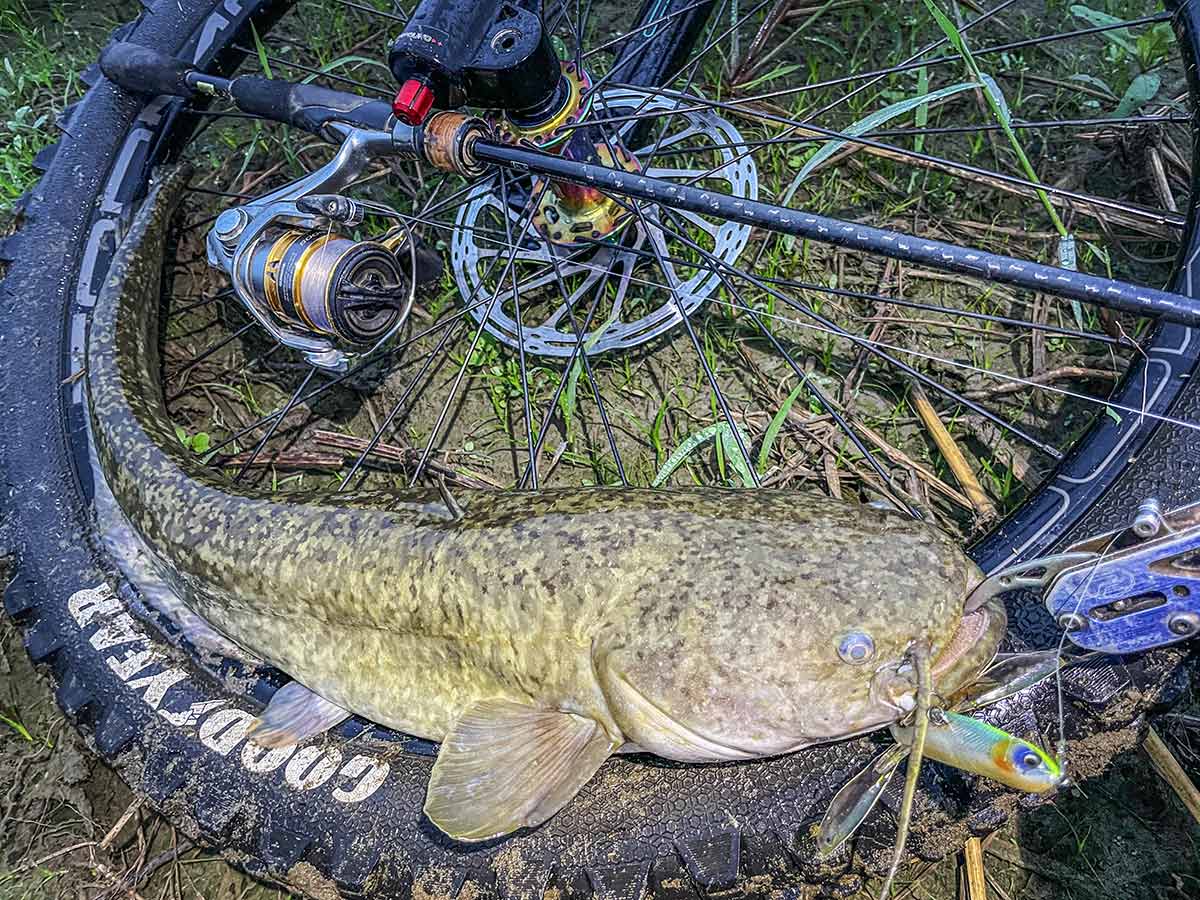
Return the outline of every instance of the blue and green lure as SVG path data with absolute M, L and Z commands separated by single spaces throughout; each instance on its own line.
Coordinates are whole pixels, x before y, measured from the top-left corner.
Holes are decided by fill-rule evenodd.
M 923 748 L 924 755 L 947 765 L 986 777 L 1027 793 L 1043 793 L 1069 783 L 1062 766 L 1039 746 L 960 712 L 938 711 L 930 716 Z M 881 798 L 890 781 L 912 750 L 915 726 L 893 726 L 890 731 L 897 744 L 883 751 L 838 791 L 821 821 L 817 834 L 818 851 L 823 857 L 832 853 L 852 835 Z M 956 704 L 958 710 L 974 710 L 1012 695 L 1050 676 L 1065 663 L 1055 650 L 1006 657 L 996 661 Z

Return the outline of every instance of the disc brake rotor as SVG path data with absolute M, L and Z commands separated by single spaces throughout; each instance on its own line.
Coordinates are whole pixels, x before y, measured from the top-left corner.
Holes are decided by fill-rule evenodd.
M 478 184 L 458 211 L 451 247 L 451 263 L 458 288 L 473 317 L 501 342 L 537 355 L 570 356 L 582 338 L 586 351 L 593 354 L 639 346 L 669 331 L 699 307 L 720 284 L 717 261 L 733 264 L 750 238 L 750 227 L 686 212 L 665 213 L 655 205 L 642 204 L 640 216 L 631 215 L 618 227 L 598 230 L 606 239 L 573 243 L 555 236 L 545 225 L 545 201 L 531 218 L 524 209 L 502 203 L 499 177 Z M 682 102 L 632 89 L 607 89 L 594 99 L 595 112 L 619 121 L 612 145 L 646 175 L 706 187 L 735 197 L 758 199 L 757 171 L 753 161 L 741 147 L 743 139 L 733 124 L 707 110 L 685 109 Z M 628 148 L 634 125 L 642 120 L 654 123 L 644 146 Z M 681 231 L 713 257 L 699 266 L 678 261 L 697 258 L 696 250 L 670 233 Z M 705 146 L 694 167 L 690 155 L 670 152 L 672 147 Z M 506 275 L 509 233 L 516 245 L 511 272 Z M 637 114 L 640 118 L 620 123 L 620 118 Z M 657 165 L 656 160 L 665 158 L 675 165 Z M 659 140 L 660 122 L 668 123 Z

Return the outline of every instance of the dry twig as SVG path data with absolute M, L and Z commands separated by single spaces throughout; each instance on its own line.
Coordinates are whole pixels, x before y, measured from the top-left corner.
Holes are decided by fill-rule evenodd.
M 941 420 L 937 412 L 920 386 L 914 381 L 910 386 L 910 402 L 929 432 L 934 442 L 975 511 L 984 521 L 997 517 L 997 509 L 982 487 L 958 445 Z

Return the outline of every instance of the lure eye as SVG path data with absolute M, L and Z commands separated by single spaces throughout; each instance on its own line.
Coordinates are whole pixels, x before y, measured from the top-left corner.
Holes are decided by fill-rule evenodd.
M 1025 771 L 1029 771 L 1041 767 L 1042 763 L 1041 757 L 1031 748 L 1026 745 L 1018 745 L 1015 749 L 1013 754 L 1014 762 L 1018 769 Z

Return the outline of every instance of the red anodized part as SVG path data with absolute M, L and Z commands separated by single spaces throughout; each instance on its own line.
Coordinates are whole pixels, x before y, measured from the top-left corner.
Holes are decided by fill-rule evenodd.
M 393 111 L 397 118 L 409 125 L 416 126 L 423 123 L 433 105 L 434 99 L 434 93 L 426 83 L 414 78 L 409 78 L 401 87 L 392 104 Z

